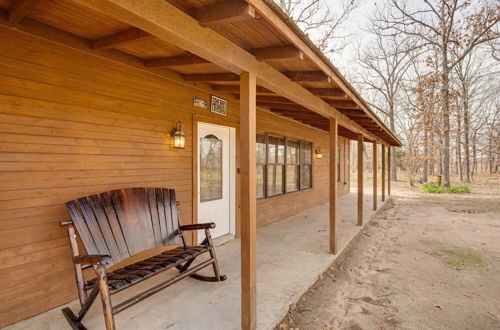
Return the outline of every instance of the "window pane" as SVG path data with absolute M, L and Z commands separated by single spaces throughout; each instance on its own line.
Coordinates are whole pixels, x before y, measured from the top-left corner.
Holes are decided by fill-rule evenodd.
M 222 140 L 219 140 L 215 135 L 208 135 L 201 139 L 200 148 L 200 201 L 202 202 L 220 199 L 222 198 Z
M 256 141 L 256 152 L 257 164 L 265 164 L 266 162 L 266 148 L 265 135 L 261 134 L 257 134 Z
M 257 191 L 257 198 L 261 198 L 265 197 L 264 188 L 264 172 L 265 166 L 263 165 L 257 165 L 256 177 Z
M 301 185 L 301 189 L 305 189 L 310 188 L 312 187 L 311 170 L 311 165 L 301 165 L 301 173 L 300 177 Z
M 341 148 L 339 145 L 338 149 L 337 166 L 337 181 L 340 182 L 341 170 L 341 164 L 340 160 L 341 156 Z
M 297 165 L 287 165 L 286 168 L 286 191 L 288 192 L 297 191 L 299 188 L 299 166 Z
M 268 165 L 267 176 L 267 186 L 268 196 L 270 196 L 280 194 L 284 192 L 283 181 L 283 165 Z
M 269 150 L 269 163 L 279 163 L 283 164 L 285 161 L 285 139 L 282 137 L 270 135 L 268 136 Z
M 287 161 L 285 161 L 289 164 L 298 164 L 299 162 L 299 142 L 298 140 L 294 140 L 288 139 L 287 142 Z
M 301 164 L 311 164 L 312 160 L 312 143 L 304 141 L 301 141 L 301 152 L 300 156 Z

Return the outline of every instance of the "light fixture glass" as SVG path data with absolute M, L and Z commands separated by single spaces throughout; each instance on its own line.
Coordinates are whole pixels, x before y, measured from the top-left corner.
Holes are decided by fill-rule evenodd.
M 321 150 L 321 146 L 320 148 L 319 145 L 315 151 L 316 160 L 317 159 L 321 159 L 323 158 L 323 154 Z
M 182 130 L 182 125 L 181 121 L 176 122 L 176 127 L 171 130 L 171 135 L 174 139 L 174 143 L 173 147 L 176 149 L 184 149 L 185 147 L 186 136 L 184 132 Z

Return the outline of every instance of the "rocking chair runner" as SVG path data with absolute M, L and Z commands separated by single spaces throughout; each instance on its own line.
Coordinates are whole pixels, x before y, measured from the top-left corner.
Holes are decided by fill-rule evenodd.
M 214 248 L 209 229 L 215 228 L 215 223 L 206 223 L 187 225 L 181 225 L 174 190 L 162 188 L 126 188 L 89 196 L 70 201 L 66 205 L 72 220 L 60 223 L 67 227 L 73 256 L 78 292 L 81 308 L 76 316 L 68 307 L 62 310 L 67 320 L 73 329 L 86 329 L 81 322 L 100 291 L 107 330 L 115 329 L 113 316 L 127 308 L 188 276 L 203 281 L 225 281 L 226 275 L 220 275 Z M 167 280 L 150 288 L 143 292 L 112 307 L 110 296 L 146 279 L 171 268 L 176 268 L 180 272 Z M 108 273 L 106 269 L 138 253 L 152 248 L 180 244 L 181 240 L 182 245 L 173 249 Z M 199 246 L 188 246 L 183 231 L 205 230 L 206 238 Z M 194 273 L 212 264 L 215 277 L 202 276 Z M 83 269 L 94 267 L 97 277 L 88 281 L 84 280 Z M 80 255 L 75 233 L 75 226 L 80 236 L 88 255 Z M 207 252 L 211 255 L 209 259 L 192 266 L 194 259 Z

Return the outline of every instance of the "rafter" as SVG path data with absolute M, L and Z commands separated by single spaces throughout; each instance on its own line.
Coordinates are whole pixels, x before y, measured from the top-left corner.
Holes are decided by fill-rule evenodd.
M 302 52 L 295 47 L 291 45 L 286 45 L 288 46 L 268 47 L 257 49 L 255 49 L 252 51 L 258 60 L 263 61 L 270 61 L 293 60 L 303 60 L 304 56 Z
M 269 102 L 283 104 L 295 104 L 294 102 L 289 100 L 286 98 L 280 96 L 268 95 L 258 95 L 257 98 L 257 102 Z
M 239 94 L 240 93 L 240 89 L 239 85 L 212 85 L 212 89 L 223 92 L 231 92 Z M 256 93 L 259 94 L 275 94 L 274 92 L 261 86 L 257 86 L 256 89 Z
M 92 49 L 105 49 L 114 48 L 128 44 L 136 42 L 152 37 L 152 35 L 140 29 L 136 28 L 131 28 L 124 31 L 111 35 L 98 39 L 92 41 Z
M 261 102 L 257 101 L 257 106 L 271 108 L 281 109 L 298 110 L 303 110 L 307 111 L 308 109 L 300 105 L 296 104 L 281 104 L 269 102 Z
M 146 62 L 146 67 L 166 67 L 181 66 L 197 64 L 201 64 L 210 63 L 210 62 L 202 58 L 192 54 L 183 55 L 170 57 L 157 58 L 148 60 Z
M 196 16 L 200 25 L 207 27 L 208 26 L 214 26 L 247 20 L 255 18 L 255 11 L 253 7 L 242 1 L 234 0 L 229 0 L 204 8 L 202 8 Z
M 355 109 L 359 109 L 359 107 L 355 102 L 349 101 L 330 100 L 325 100 L 327 103 L 335 107 L 336 108 Z
M 347 95 L 339 88 L 307 88 L 312 94 L 316 96 L 333 97 L 338 97 L 347 98 Z
M 13 1 L 9 8 L 8 13 L 8 19 L 10 23 L 16 24 L 20 22 L 28 13 L 32 11 L 40 0 L 16 0 L 14 1 Z
M 331 78 L 324 74 L 323 72 L 319 71 L 289 71 L 284 73 L 287 77 L 289 77 L 292 81 L 301 82 L 307 82 L 311 81 L 318 82 L 326 82 L 330 83 L 331 82 Z
M 368 115 L 361 110 L 348 109 L 344 108 L 337 108 L 341 113 L 349 117 L 361 117 L 368 118 Z
M 210 74 L 188 74 L 184 75 L 184 80 L 189 81 L 211 82 L 222 81 L 239 81 L 239 75 L 232 73 L 214 73 Z

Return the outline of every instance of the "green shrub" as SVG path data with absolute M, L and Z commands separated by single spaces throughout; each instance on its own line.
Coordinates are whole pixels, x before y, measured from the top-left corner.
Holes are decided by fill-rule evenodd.
M 432 183 L 427 183 L 423 184 L 422 189 L 424 192 L 431 193 L 470 193 L 470 191 L 469 187 L 465 186 L 449 187 L 441 187 L 436 185 Z

